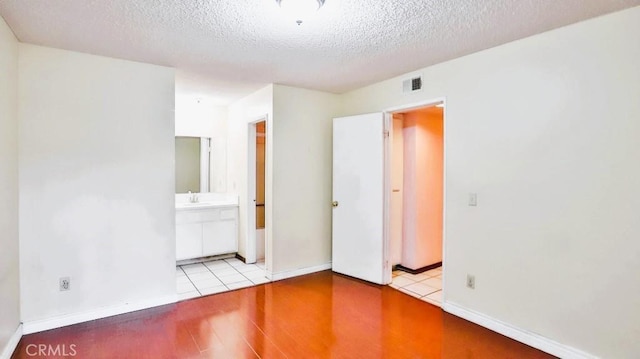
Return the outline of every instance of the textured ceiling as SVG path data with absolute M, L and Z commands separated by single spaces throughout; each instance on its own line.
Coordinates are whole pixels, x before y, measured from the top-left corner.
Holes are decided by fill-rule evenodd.
M 315 17 L 298 26 L 292 21 L 284 19 L 273 0 L 0 0 L 0 14 L 22 42 L 174 67 L 178 69 L 177 91 L 211 96 L 222 104 L 269 83 L 276 83 L 340 93 L 430 65 L 589 18 L 640 4 L 639 0 L 328 0 Z

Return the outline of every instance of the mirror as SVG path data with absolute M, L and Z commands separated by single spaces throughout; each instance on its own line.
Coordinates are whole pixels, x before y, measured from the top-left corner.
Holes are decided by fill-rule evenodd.
M 202 193 L 209 192 L 209 181 L 210 175 L 209 171 L 211 139 L 204 137 L 197 137 L 175 136 L 175 172 L 176 184 L 175 193 L 187 193 L 190 191 L 193 193 Z

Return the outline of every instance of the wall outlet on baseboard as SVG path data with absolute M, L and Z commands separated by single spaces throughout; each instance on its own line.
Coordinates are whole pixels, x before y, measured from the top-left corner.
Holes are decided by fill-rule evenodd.
M 468 204 L 470 206 L 477 206 L 477 193 L 469 193 Z
M 66 291 L 70 290 L 70 277 L 61 277 L 59 280 L 59 290 L 62 291 Z
M 475 276 L 470 274 L 467 274 L 466 282 L 466 286 L 471 289 L 475 289 Z

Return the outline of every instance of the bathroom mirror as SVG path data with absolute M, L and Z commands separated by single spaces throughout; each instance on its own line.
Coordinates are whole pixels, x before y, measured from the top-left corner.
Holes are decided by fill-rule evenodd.
M 175 163 L 176 193 L 188 193 L 189 191 L 193 193 L 204 193 L 209 191 L 211 139 L 204 137 L 197 137 L 175 136 Z

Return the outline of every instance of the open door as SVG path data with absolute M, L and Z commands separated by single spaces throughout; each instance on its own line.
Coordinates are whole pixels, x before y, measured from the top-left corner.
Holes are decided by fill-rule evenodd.
M 386 243 L 385 206 L 385 137 L 388 136 L 385 113 L 370 114 L 338 118 L 333 119 L 333 216 L 332 239 L 332 269 L 336 272 L 378 284 L 386 284 L 390 282 L 391 272 L 388 266 Z

